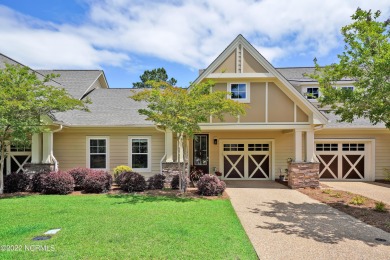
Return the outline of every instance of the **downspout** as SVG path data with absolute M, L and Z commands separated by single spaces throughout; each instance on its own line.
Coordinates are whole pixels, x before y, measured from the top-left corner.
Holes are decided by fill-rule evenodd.
M 50 156 L 54 163 L 54 171 L 57 172 L 58 170 L 58 162 L 56 158 L 54 157 L 53 150 L 54 145 L 53 144 L 55 142 L 52 142 L 52 144 L 53 146 L 51 150 Z M 59 129 L 53 130 L 52 133 L 55 134 L 53 133 L 58 132 L 62 130 L 63 129 L 63 125 L 61 123 Z M 52 138 L 54 139 L 54 134 Z
M 160 173 L 162 173 L 162 165 L 164 161 L 167 156 L 166 146 L 165 141 L 166 137 L 165 139 L 166 132 L 163 130 L 159 129 L 157 125 L 153 126 L 155 127 L 157 131 L 164 133 L 164 145 L 165 143 L 164 147 L 165 145 L 164 150 L 165 152 L 163 157 L 161 158 L 160 163 Z

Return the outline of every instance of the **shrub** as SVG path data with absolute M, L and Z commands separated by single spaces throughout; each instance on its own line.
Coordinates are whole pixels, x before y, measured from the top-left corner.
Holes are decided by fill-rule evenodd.
M 217 176 L 208 174 L 203 176 L 202 176 L 197 184 L 198 191 L 200 195 L 211 196 L 219 195 L 223 193 L 223 192 L 226 188 L 226 186 L 225 182 L 221 181 Z
M 350 204 L 357 205 L 361 205 L 365 203 L 366 199 L 365 197 L 358 195 L 354 197 L 353 197 L 351 201 L 350 200 Z
M 84 191 L 88 193 L 100 193 L 109 191 L 111 187 L 112 183 L 112 178 L 111 174 L 105 171 L 101 170 L 90 170 L 86 175 L 83 183 Z
M 83 190 L 84 188 L 83 186 L 86 175 L 92 170 L 87 168 L 77 167 L 79 168 L 75 168 L 68 171 L 69 174 L 73 177 L 75 185 L 74 189 L 77 190 Z
M 42 191 L 44 187 L 44 178 L 47 176 L 48 172 L 46 172 L 42 171 L 42 172 L 35 173 L 32 177 L 31 182 L 31 190 L 34 192 L 42 192 Z
M 118 186 L 119 184 L 120 186 L 120 180 L 118 178 L 121 173 L 127 172 L 131 172 L 134 170 L 130 167 L 125 165 L 121 165 L 116 167 L 115 167 L 113 171 L 114 179 Z
M 375 211 L 381 212 L 385 212 L 387 211 L 386 206 L 386 204 L 381 201 L 382 202 L 375 202 Z
M 30 184 L 30 179 L 28 175 L 22 172 L 18 173 L 15 172 L 5 176 L 4 181 L 4 192 L 9 193 L 18 192 L 22 192 L 27 190 Z
M 118 177 L 119 182 L 120 180 L 120 188 L 124 191 L 129 192 L 144 191 L 146 188 L 146 182 L 144 177 L 138 173 L 134 172 L 123 172 L 125 173 L 121 173 Z
M 148 189 L 162 189 L 164 188 L 165 180 L 165 175 L 161 174 L 156 174 L 149 178 L 148 183 Z
M 170 185 L 171 183 L 171 189 L 179 189 L 179 174 L 175 175 L 174 175 L 172 179 Z
M 389 168 L 385 168 L 383 169 L 384 173 L 384 180 L 389 181 L 390 181 L 390 169 Z
M 60 171 L 56 172 L 49 172 L 43 180 L 43 188 L 42 193 L 49 194 L 62 194 L 62 195 L 70 193 L 74 190 L 74 180 L 72 176 L 68 173 Z
M 194 167 L 190 174 L 190 180 L 194 182 L 200 181 L 198 180 L 205 174 L 201 169 L 197 169 Z

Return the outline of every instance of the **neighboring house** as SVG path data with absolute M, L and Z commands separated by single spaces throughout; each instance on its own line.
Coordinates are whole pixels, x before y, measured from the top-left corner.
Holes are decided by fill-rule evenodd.
M 256 180 L 267 180 L 274 179 L 287 168 L 288 157 L 298 161 L 312 162 L 317 160 L 321 163 L 319 176 L 323 179 L 337 179 L 349 181 L 383 179 L 383 167 L 390 167 L 390 132 L 383 124 L 371 125 L 367 119 L 358 119 L 353 124 L 337 122 L 336 116 L 319 110 L 316 100 L 320 94 L 317 83 L 303 74 L 313 72 L 313 68 L 275 68 L 240 34 L 196 79 L 195 83 L 211 79 L 217 83 L 212 91 L 224 90 L 232 93 L 230 98 L 249 105 L 246 115 L 238 118 L 227 116 L 224 123 L 215 118 L 210 118 L 209 122 L 201 124 L 202 132 L 196 135 L 191 144 L 190 164 L 209 172 L 222 171 L 224 179 L 239 180 L 245 179 Z M 31 151 L 24 149 L 24 155 L 29 154 L 33 163 L 58 163 L 61 170 L 66 170 L 78 166 L 110 170 L 119 165 L 129 165 L 136 171 L 148 176 L 161 172 L 164 163 L 177 161 L 176 138 L 175 133 L 160 131 L 151 121 L 146 121 L 144 116 L 139 115 L 138 109 L 147 105 L 128 98 L 136 90 L 126 89 L 110 89 L 102 71 L 63 70 L 59 71 L 47 71 L 37 70 L 39 74 L 56 73 L 62 75 L 54 81 L 66 89 L 74 96 L 81 99 L 89 97 L 93 103 L 89 107 L 91 112 L 77 111 L 69 111 L 52 115 L 53 131 L 49 133 L 35 134 L 32 139 Z M 339 81 L 337 87 L 353 88 L 351 81 Z M 0 55 L 1 61 L 8 62 L 9 58 Z M 12 163 L 13 150 L 9 156 Z M 24 168 L 20 163 L 19 171 Z

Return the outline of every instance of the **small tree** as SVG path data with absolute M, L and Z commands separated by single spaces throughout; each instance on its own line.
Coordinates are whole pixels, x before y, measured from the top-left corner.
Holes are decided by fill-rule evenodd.
M 18 66 L 6 64 L 5 68 L 0 70 L 0 146 L 1 150 L 0 169 L 0 194 L 3 194 L 3 174 L 6 146 L 10 144 L 28 143 L 32 133 L 44 132 L 46 123 L 40 117 L 44 115 L 49 115 L 54 112 L 64 111 L 72 109 L 82 109 L 86 110 L 85 102 L 73 98 L 67 93 L 65 89 L 50 86 L 50 80 L 56 76 L 52 74 L 45 76 L 41 81 L 36 74 L 27 67 Z
M 164 82 L 147 82 L 154 87 L 140 92 L 130 97 L 137 101 L 146 101 L 148 104 L 147 109 L 140 109 L 139 113 L 147 116 L 147 120 L 151 120 L 159 126 L 172 131 L 178 134 L 179 151 L 183 151 L 183 156 L 178 155 L 180 159 L 182 156 L 185 160 L 177 162 L 181 170 L 180 177 L 180 190 L 184 193 L 186 189 L 183 180 L 187 179 L 188 171 L 185 162 L 188 158 L 188 140 L 196 133 L 201 131 L 199 123 L 207 122 L 210 116 L 216 117 L 223 121 L 224 114 L 229 114 L 236 116 L 245 113 L 245 105 L 226 98 L 229 93 L 220 91 L 212 92 L 213 82 L 209 82 L 192 85 L 188 90 L 182 88 L 174 87 Z M 159 88 L 164 84 L 164 89 Z
M 350 25 L 342 27 L 341 32 L 344 38 L 345 43 L 344 52 L 338 55 L 339 62 L 325 67 L 320 67 L 315 58 L 315 73 L 310 76 L 318 81 L 323 94 L 319 99 L 322 106 L 329 105 L 334 110 L 336 114 L 341 116 L 342 121 L 352 122 L 357 117 L 363 117 L 367 118 L 374 124 L 384 122 L 387 128 L 390 128 L 390 19 L 383 22 L 379 21 L 381 12 L 377 10 L 374 14 L 370 11 L 365 11 L 358 8 L 356 12 L 351 16 L 353 21 Z M 353 80 L 354 90 L 339 88 L 335 87 L 338 81 L 346 78 Z
M 155 82 L 159 82 L 166 83 L 172 86 L 176 86 L 177 80 L 171 77 L 168 81 L 168 76 L 166 70 L 163 68 L 158 68 L 150 71 L 146 70 L 140 77 L 141 82 L 139 82 L 133 83 L 133 88 L 152 88 L 153 86 L 154 85 L 147 83 L 151 81 Z M 158 86 L 162 88 L 166 86 L 166 84 L 161 84 Z

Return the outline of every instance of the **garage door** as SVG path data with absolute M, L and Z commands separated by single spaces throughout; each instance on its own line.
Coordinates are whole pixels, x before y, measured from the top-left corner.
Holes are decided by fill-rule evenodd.
M 271 179 L 271 143 L 257 140 L 243 140 L 235 141 L 221 140 L 221 163 L 220 167 L 223 174 L 224 179 L 240 180 L 241 179 L 252 179 L 267 180 Z
M 347 180 L 368 180 L 369 164 L 369 145 L 367 142 L 347 141 L 339 141 L 337 142 L 316 142 L 316 156 L 320 163 L 320 179 Z

